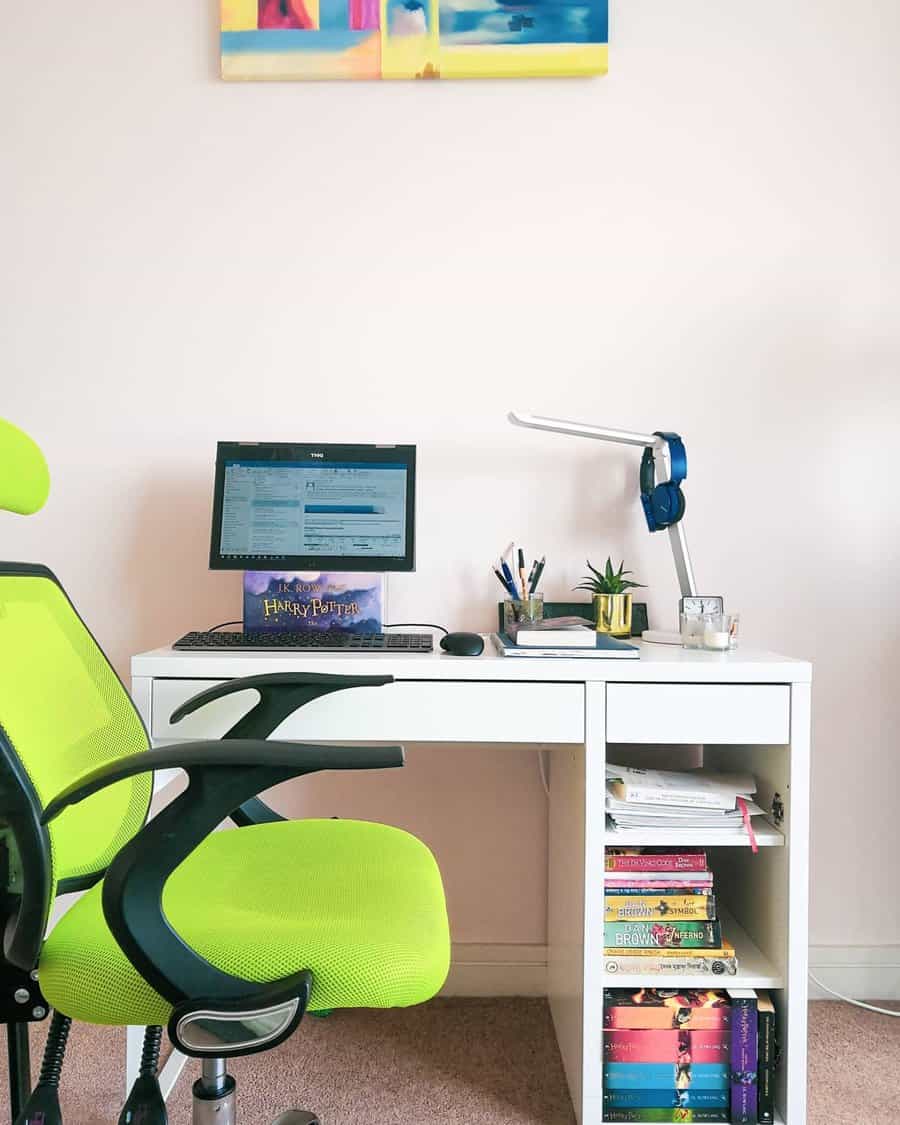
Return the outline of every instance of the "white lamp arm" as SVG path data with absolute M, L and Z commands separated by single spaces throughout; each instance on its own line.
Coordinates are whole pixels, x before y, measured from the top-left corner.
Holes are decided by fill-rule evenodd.
M 596 426 L 590 424 L 551 418 L 522 412 L 510 411 L 507 420 L 518 426 L 567 435 L 583 437 L 620 444 L 653 449 L 657 472 L 657 481 L 671 479 L 671 463 L 667 441 L 658 435 Z M 696 596 L 697 589 L 682 520 L 668 527 L 669 536 L 679 584 L 683 596 Z
M 520 412 L 511 411 L 507 416 L 511 423 L 519 426 L 568 435 L 585 437 L 617 443 L 641 447 L 648 447 L 656 449 L 666 444 L 664 440 L 656 435 L 602 427 L 584 423 L 557 419 Z

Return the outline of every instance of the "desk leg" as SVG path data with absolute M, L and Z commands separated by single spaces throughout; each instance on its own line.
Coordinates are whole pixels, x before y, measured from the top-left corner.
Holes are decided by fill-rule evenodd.
M 584 747 L 562 747 L 551 752 L 550 785 L 548 921 L 548 998 L 570 1091 L 579 1125 L 595 1125 L 602 1117 L 599 1029 L 602 1025 L 602 911 L 603 862 L 605 747 L 605 684 L 585 685 L 586 734 Z

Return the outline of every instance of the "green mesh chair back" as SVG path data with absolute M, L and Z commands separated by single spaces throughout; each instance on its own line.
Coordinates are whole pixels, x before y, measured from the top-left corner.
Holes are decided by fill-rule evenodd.
M 47 569 L 14 564 L 0 564 L 0 738 L 21 764 L 42 807 L 78 777 L 112 759 L 148 749 L 148 736 L 123 686 L 52 574 Z M 84 885 L 93 881 L 145 821 L 152 789 L 151 777 L 144 775 L 118 784 L 71 809 L 49 826 L 53 883 Z
M 20 852 L 6 833 L 7 850 L 17 851 L 8 874 L 9 890 L 18 878 L 21 883 L 29 856 L 31 873 L 40 872 L 45 885 L 39 889 L 47 910 L 58 889 L 76 889 L 95 882 L 121 847 L 145 822 L 153 783 L 148 775 L 125 781 L 68 811 L 46 831 L 36 821 L 49 800 L 81 775 L 113 758 L 148 749 L 148 736 L 124 688 L 52 573 L 42 566 L 0 562 L 0 788 L 8 819 L 15 811 L 20 826 L 30 818 L 28 857 Z M 49 494 L 49 473 L 41 450 L 27 434 L 0 418 L 0 508 L 26 516 L 42 508 Z M 35 840 L 41 845 L 41 854 L 35 862 Z

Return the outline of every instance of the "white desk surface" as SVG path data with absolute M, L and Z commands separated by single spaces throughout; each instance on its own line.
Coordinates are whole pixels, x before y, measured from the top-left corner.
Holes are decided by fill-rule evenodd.
M 133 656 L 131 664 L 132 677 L 203 679 L 214 680 L 278 672 L 328 672 L 344 675 L 390 675 L 400 680 L 612 682 L 735 683 L 808 683 L 812 679 L 811 663 L 764 651 L 741 648 L 729 653 L 716 653 L 634 641 L 640 651 L 639 659 L 499 657 L 489 637 L 485 638 L 485 651 L 480 657 L 455 657 L 437 650 L 433 654 L 253 652 L 177 652 L 167 646 Z

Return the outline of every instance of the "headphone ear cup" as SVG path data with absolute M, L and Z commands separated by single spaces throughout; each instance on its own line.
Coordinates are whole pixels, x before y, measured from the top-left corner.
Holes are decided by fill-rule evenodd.
M 653 491 L 651 498 L 652 507 L 654 518 L 659 528 L 663 529 L 679 521 L 685 513 L 685 502 L 683 494 L 678 484 L 669 481 L 656 486 Z

